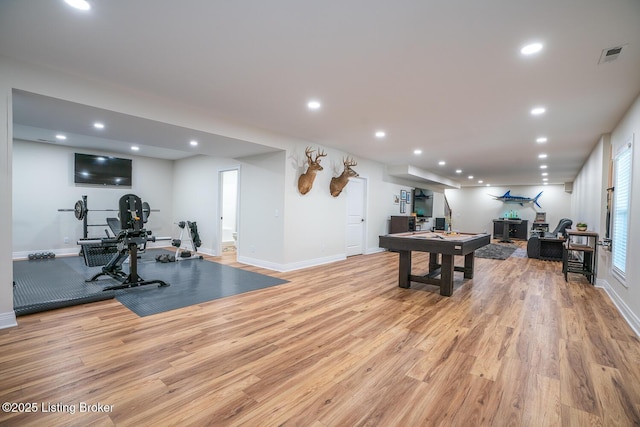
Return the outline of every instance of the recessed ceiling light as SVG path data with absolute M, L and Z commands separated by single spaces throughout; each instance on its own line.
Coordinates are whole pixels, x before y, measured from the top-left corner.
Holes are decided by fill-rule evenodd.
M 492 184 L 489 183 L 487 183 L 486 186 L 488 187 Z
M 437 163 L 441 166 L 443 166 L 447 163 L 444 161 L 440 161 Z
M 478 183 L 482 184 L 483 182 L 483 180 L 478 180 Z
M 190 143 L 191 146 L 196 146 L 198 145 L 198 141 L 194 140 L 191 140 Z
M 545 113 L 546 111 L 547 110 L 543 107 L 536 107 L 532 109 L 531 112 L 532 115 L 541 115 Z
M 139 151 L 139 147 L 137 146 L 131 146 L 131 150 L 134 151 Z
M 548 182 L 544 182 L 543 185 L 548 185 Z
M 72 7 L 77 8 L 75 9 L 86 11 L 91 9 L 91 5 L 85 0 L 65 0 L 66 3 Z
M 309 101 L 307 105 L 309 109 L 314 110 L 320 109 L 321 105 L 322 104 L 318 101 L 314 100 L 310 101 Z
M 474 178 L 474 176 L 473 175 L 469 175 L 468 178 L 469 180 L 470 178 L 470 180 Z
M 454 172 L 457 174 L 463 173 L 462 172 L 462 170 L 460 169 L 458 169 Z
M 536 139 L 536 142 L 539 143 L 546 143 L 548 139 L 546 138 L 548 137 L 540 137 Z
M 422 150 L 420 149 L 415 149 L 414 152 L 415 155 L 419 155 L 422 154 Z
M 543 153 L 542 153 L 538 155 L 538 158 L 542 159 L 547 158 L 547 154 Z
M 56 139 L 62 140 L 66 140 L 68 138 L 65 135 L 61 134 L 57 134 L 56 137 Z
M 523 46 L 520 51 L 522 55 L 531 55 L 540 52 L 544 46 L 540 43 L 535 42 L 537 43 L 533 43 Z
M 544 182 L 548 181 L 548 178 L 544 178 L 542 179 Z
M 102 129 L 106 126 L 102 123 L 100 122 L 96 122 L 93 124 L 94 128 L 101 129 Z
M 540 165 L 540 169 L 547 169 L 547 165 Z
M 375 134 L 376 137 L 379 138 L 384 138 L 386 135 L 387 134 L 383 131 L 376 131 Z
M 542 175 L 540 176 L 548 176 L 548 172 L 544 172 L 540 174 Z

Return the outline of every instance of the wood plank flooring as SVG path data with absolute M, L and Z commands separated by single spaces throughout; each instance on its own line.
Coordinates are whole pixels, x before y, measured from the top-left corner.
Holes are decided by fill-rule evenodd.
M 228 255 L 212 260 L 287 279 L 290 283 L 139 319 L 115 299 L 17 318 L 20 326 L 0 331 L 0 402 L 34 403 L 37 413 L 0 412 L 0 425 L 39 426 L 83 425 L 108 426 L 210 425 L 215 426 L 522 426 L 623 426 L 640 424 L 640 342 L 602 290 L 589 285 L 584 277 L 576 275 L 564 282 L 560 263 L 512 257 L 505 261 L 476 258 L 475 279 L 462 282 L 462 274 L 456 273 L 456 289 L 452 297 L 441 297 L 434 286 L 414 284 L 410 290 L 397 287 L 397 254 L 385 252 L 289 273 L 277 273 L 238 264 Z M 428 254 L 414 254 L 414 273 L 426 270 Z M 89 411 L 80 404 L 102 404 L 110 412 Z

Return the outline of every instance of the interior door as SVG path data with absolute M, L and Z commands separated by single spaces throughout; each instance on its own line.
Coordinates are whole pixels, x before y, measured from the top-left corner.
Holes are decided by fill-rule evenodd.
M 346 255 L 349 256 L 363 254 L 365 246 L 365 228 L 366 184 L 366 179 L 357 177 L 359 178 L 350 178 L 346 188 L 347 200 L 347 221 L 346 244 Z

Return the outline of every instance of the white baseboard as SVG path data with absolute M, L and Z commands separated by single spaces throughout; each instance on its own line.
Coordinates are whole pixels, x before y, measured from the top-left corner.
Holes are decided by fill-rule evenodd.
M 368 248 L 365 252 L 364 254 L 367 255 L 382 252 L 386 251 L 386 249 L 378 247 L 373 247 L 375 248 Z
M 336 255 L 293 263 L 285 264 L 274 263 L 258 259 L 241 256 L 236 257 L 238 262 L 280 272 L 286 272 L 321 265 L 343 260 L 347 259 L 345 253 Z
M 12 312 L 0 313 L 0 329 L 3 329 L 17 326 L 17 322 L 15 314 L 15 312 L 11 311 Z
M 604 290 L 610 298 L 620 313 L 637 335 L 640 336 L 640 320 L 611 286 L 606 280 L 597 279 L 596 284 L 597 287 L 604 289 Z
M 210 248 L 205 248 L 201 247 L 196 251 L 200 254 L 210 256 L 217 256 L 216 251 Z

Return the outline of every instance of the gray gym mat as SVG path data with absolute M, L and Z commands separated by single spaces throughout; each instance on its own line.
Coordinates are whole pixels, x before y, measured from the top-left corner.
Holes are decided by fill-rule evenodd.
M 154 285 L 139 287 L 117 292 L 116 299 L 141 317 L 197 304 L 224 297 L 286 283 L 288 281 L 261 274 L 255 273 L 205 260 L 195 259 L 163 264 L 159 262 L 139 264 L 139 275 L 147 280 L 159 279 L 171 284 L 167 287 L 158 287 Z
M 150 280 L 160 279 L 171 285 L 167 287 L 159 287 L 154 284 L 121 290 L 102 292 L 102 288 L 119 283 L 105 275 L 95 282 L 85 283 L 84 279 L 92 276 L 100 271 L 100 267 L 86 267 L 82 257 L 68 257 L 44 260 L 18 261 L 14 262 L 14 278 L 17 285 L 14 289 L 14 309 L 17 315 L 52 309 L 91 301 L 90 298 L 106 299 L 115 296 L 117 300 L 141 317 L 205 302 L 212 300 L 281 284 L 288 281 L 204 260 L 196 259 L 170 263 L 155 262 L 156 255 L 173 252 L 149 248 L 138 262 L 138 273 L 143 279 Z M 123 270 L 128 273 L 129 264 L 123 264 Z M 63 297 L 69 296 L 69 300 L 65 301 Z
M 115 293 L 111 291 L 102 292 L 102 287 L 89 283 L 85 283 L 85 278 L 60 259 L 39 259 L 41 260 L 17 261 L 13 262 L 14 289 L 14 311 L 17 316 L 91 302 L 114 298 Z M 81 263 L 83 258 L 77 257 Z

